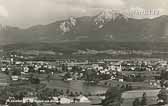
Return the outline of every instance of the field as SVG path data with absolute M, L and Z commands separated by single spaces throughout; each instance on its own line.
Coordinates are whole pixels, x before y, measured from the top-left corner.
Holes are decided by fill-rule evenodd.
M 132 86 L 133 89 L 154 89 L 153 85 L 152 87 L 148 82 L 127 82 L 123 81 L 125 82 L 121 82 L 114 80 L 103 80 L 105 81 L 101 81 L 100 80 L 99 85 L 103 86 L 112 87 L 120 86 L 128 84 Z
M 124 92 L 122 95 L 122 98 L 124 98 L 123 102 L 121 106 L 132 106 L 132 102 L 133 102 L 135 98 L 139 98 L 141 101 L 142 94 L 145 92 L 147 95 L 147 102 L 149 105 L 154 104 L 156 104 L 157 99 L 157 95 L 160 90 L 161 89 L 157 89 L 155 90 L 136 90 Z M 100 106 L 102 105 L 95 105 L 101 102 L 100 98 L 99 100 L 98 97 L 91 97 L 93 98 L 88 98 L 93 102 L 89 103 L 85 103 L 69 104 L 63 104 L 58 106 Z M 49 104 L 47 105 L 46 103 L 45 106 L 57 106 L 56 104 L 51 104 L 53 105 Z
M 68 81 L 56 80 L 52 80 L 49 82 L 45 81 L 41 82 L 46 84 L 48 88 L 55 88 L 60 89 L 66 91 L 68 89 L 73 92 L 79 92 L 77 93 L 82 92 L 84 94 L 100 94 L 105 93 L 108 88 L 106 87 L 99 86 L 95 85 L 88 85 L 83 82 L 85 81 L 79 81 L 81 80 L 75 81 Z
M 7 74 L 1 73 L 0 74 L 0 86 L 7 86 L 8 85 L 9 77 L 10 76 L 5 75 Z
M 135 99 L 125 99 L 122 105 L 120 106 L 132 106 L 132 104 L 134 100 Z M 154 97 L 148 97 L 147 100 L 148 105 L 156 104 L 156 98 Z
M 132 106 L 132 102 L 133 102 L 135 98 L 140 98 L 140 100 L 144 92 L 147 94 L 147 103 L 150 104 L 156 104 L 157 98 L 157 94 L 159 93 L 160 89 L 156 89 L 158 90 L 139 90 L 129 91 L 122 94 L 122 98 L 124 98 L 124 100 L 122 106 Z

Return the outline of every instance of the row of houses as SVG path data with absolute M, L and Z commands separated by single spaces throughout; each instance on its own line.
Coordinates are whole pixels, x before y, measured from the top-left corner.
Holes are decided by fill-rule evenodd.
M 74 98 L 70 97 L 62 96 L 57 97 L 53 97 L 49 100 L 38 100 L 38 98 L 36 97 L 23 97 L 23 99 L 21 100 L 15 100 L 14 97 L 8 97 L 10 98 L 6 100 L 6 104 L 10 103 L 11 102 L 29 103 L 35 103 L 33 102 L 40 103 L 52 103 L 63 104 L 78 103 L 90 103 L 91 101 L 86 97 L 82 95 L 81 95 L 77 97 L 72 97 Z

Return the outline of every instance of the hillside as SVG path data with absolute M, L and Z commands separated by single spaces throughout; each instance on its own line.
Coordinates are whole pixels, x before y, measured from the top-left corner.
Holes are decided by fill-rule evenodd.
M 0 44 L 31 43 L 55 43 L 62 42 L 83 41 L 104 41 L 125 42 L 168 42 L 167 37 L 168 39 L 168 16 L 162 16 L 152 19 L 135 19 L 127 17 L 119 13 L 115 13 L 110 11 L 106 11 L 94 16 L 89 16 L 79 17 L 77 18 L 71 17 L 66 20 L 58 21 L 45 25 L 40 25 L 29 27 L 31 28 L 24 29 L 8 26 L 2 26 L 1 24 L 0 31 Z

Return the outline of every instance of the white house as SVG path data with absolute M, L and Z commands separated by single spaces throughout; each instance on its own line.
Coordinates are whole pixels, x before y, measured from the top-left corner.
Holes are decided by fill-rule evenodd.
M 99 98 L 102 100 L 106 99 L 105 98 L 105 96 L 100 96 Z
M 79 101 L 77 102 L 84 103 L 90 103 L 90 100 L 86 97 L 82 95 L 78 96 L 76 99 Z
M 104 67 L 100 66 L 99 65 L 98 70 L 103 70 L 103 68 Z
M 3 67 L 1 69 L 2 72 L 6 71 L 6 69 L 7 68 Z
M 45 70 L 41 69 L 43 70 L 40 70 L 41 73 L 45 73 Z
M 119 82 L 124 82 L 124 79 L 118 79 Z
M 68 78 L 65 80 L 70 81 L 74 80 L 72 79 L 74 78 Z
M 15 64 L 18 65 L 24 64 L 24 63 L 20 61 L 16 61 Z
M 24 69 L 23 69 L 25 73 L 29 72 L 29 68 L 28 67 L 24 67 Z
M 15 81 L 19 80 L 19 76 L 18 76 L 14 75 L 16 76 L 11 76 L 11 78 L 14 82 Z
M 34 97 L 23 97 L 23 103 L 31 102 L 30 103 L 36 102 L 34 101 L 38 98 Z
M 71 100 L 65 97 L 61 97 L 57 100 L 59 100 L 60 104 L 70 104 L 71 102 Z
M 57 101 L 58 103 L 58 97 L 52 97 L 54 101 Z

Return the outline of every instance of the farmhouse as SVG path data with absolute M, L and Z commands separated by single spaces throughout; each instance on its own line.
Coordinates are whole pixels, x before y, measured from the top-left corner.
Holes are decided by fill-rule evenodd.
M 3 67 L 1 69 L 2 72 L 6 71 L 6 69 L 7 68 Z
M 90 103 L 90 100 L 86 97 L 81 95 L 77 97 L 76 100 L 81 103 Z
M 14 82 L 15 81 L 19 80 L 19 76 L 11 76 L 11 78 Z
M 59 103 L 62 104 L 70 104 L 72 102 L 69 98 L 63 97 L 59 97 L 58 100 Z
M 23 103 L 31 102 L 30 103 L 36 102 L 34 101 L 37 100 L 37 98 L 35 97 L 23 97 Z

